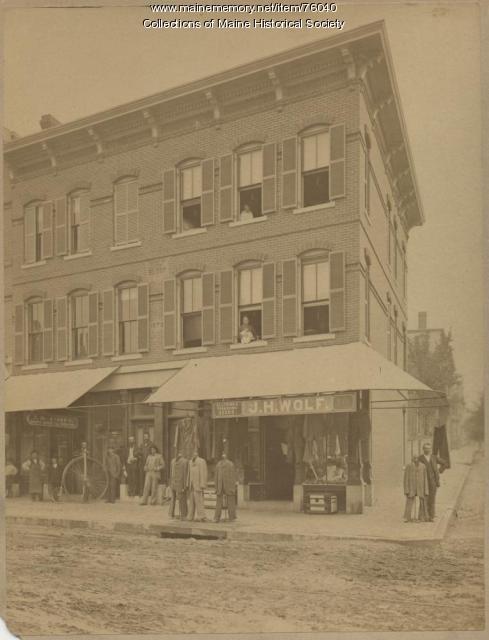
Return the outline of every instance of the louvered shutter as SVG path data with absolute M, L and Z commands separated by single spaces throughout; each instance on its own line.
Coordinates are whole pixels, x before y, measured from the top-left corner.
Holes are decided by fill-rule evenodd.
M 24 362 L 25 334 L 24 328 L 25 326 L 25 310 L 23 304 L 15 305 L 14 316 L 14 363 L 21 366 Z
M 90 226 L 90 200 L 88 194 L 82 194 L 80 197 L 80 220 L 79 241 L 78 252 L 87 251 L 89 248 Z
M 138 294 L 138 352 L 145 352 L 149 350 L 149 284 L 141 284 L 137 286 Z
M 62 361 L 67 360 L 68 356 L 68 301 L 66 297 L 61 297 L 56 299 L 56 352 L 57 360 Z
M 330 332 L 333 332 L 345 329 L 346 317 L 345 284 L 345 252 L 332 252 L 329 257 L 330 263 L 330 305 L 329 316 Z
M 36 261 L 36 206 L 26 208 L 24 216 L 24 260 L 27 265 Z
M 42 259 L 51 258 L 53 255 L 53 203 L 50 201 L 43 204 L 42 225 Z
M 163 316 L 164 326 L 163 328 L 164 344 L 165 349 L 172 349 L 176 348 L 176 316 L 177 312 L 176 305 L 176 279 L 169 279 L 164 281 L 163 286 L 164 297 L 163 304 Z
M 220 274 L 220 343 L 229 343 L 233 342 L 234 335 L 233 326 L 233 306 L 234 274 L 232 270 L 227 271 L 222 271 Z
M 282 143 L 282 208 L 289 208 L 297 206 L 297 181 L 298 159 L 298 144 L 297 137 L 285 139 Z
M 297 274 L 297 259 L 283 261 L 282 266 L 282 324 L 283 336 L 297 336 L 298 316 Z
M 67 208 L 66 197 L 56 199 L 55 204 L 55 232 L 56 254 L 60 256 L 68 254 L 68 231 Z
M 202 161 L 202 199 L 201 203 L 202 213 L 201 218 L 202 222 L 202 226 L 210 225 L 214 224 L 214 158 Z
M 334 199 L 340 197 L 345 196 L 345 161 L 346 153 L 345 124 L 332 126 L 330 129 L 330 159 L 329 182 L 329 189 L 330 199 Z
M 275 279 L 275 263 L 264 263 L 262 270 L 262 289 L 263 293 L 262 304 L 262 337 L 265 339 L 274 337 L 276 331 L 275 327 L 276 323 L 276 302 Z
M 114 289 L 108 289 L 103 292 L 103 305 L 102 338 L 102 351 L 104 356 L 109 356 L 114 355 L 115 350 L 114 346 L 115 342 L 115 300 Z
M 233 204 L 233 154 L 220 157 L 220 199 L 219 216 L 220 222 L 232 221 L 234 217 Z
M 163 176 L 163 229 L 164 233 L 176 233 L 176 172 L 174 168 L 169 170 L 164 171 Z
M 265 144 L 263 148 L 263 171 L 262 194 L 262 213 L 265 214 L 276 211 L 276 143 Z
M 46 362 L 52 361 L 54 357 L 54 343 L 53 305 L 53 299 L 47 299 L 43 301 L 43 360 Z
M 90 358 L 97 357 L 99 352 L 98 339 L 99 306 L 99 296 L 98 292 L 90 292 L 88 295 L 88 355 Z
M 202 345 L 210 345 L 215 343 L 215 277 L 214 273 L 204 273 L 202 276 Z

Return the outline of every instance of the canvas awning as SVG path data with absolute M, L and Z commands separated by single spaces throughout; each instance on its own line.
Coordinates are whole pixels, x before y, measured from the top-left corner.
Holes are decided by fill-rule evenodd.
M 141 371 L 123 372 L 118 371 L 98 384 L 91 390 L 94 392 L 116 391 L 130 389 L 147 389 L 158 388 L 172 378 L 182 367 L 177 367 L 173 369 Z
M 396 390 L 429 392 L 432 396 L 435 392 L 363 343 L 352 343 L 325 347 L 303 348 L 256 354 L 243 354 L 190 360 L 187 365 L 147 399 L 146 403 L 159 403 L 196 400 L 216 400 L 236 398 L 249 398 L 302 395 L 360 390 Z
M 74 402 L 115 371 L 118 367 L 110 367 L 61 372 L 46 373 L 12 376 L 5 381 L 5 412 L 48 410 L 67 408 Z

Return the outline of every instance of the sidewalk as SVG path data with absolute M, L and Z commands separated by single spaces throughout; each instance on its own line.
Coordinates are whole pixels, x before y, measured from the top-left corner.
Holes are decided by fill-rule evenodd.
M 246 539 L 270 541 L 323 538 L 366 539 L 405 543 L 442 541 L 456 509 L 459 498 L 470 469 L 475 450 L 472 445 L 453 452 L 452 467 L 441 476 L 441 486 L 437 494 L 437 517 L 434 523 L 404 523 L 402 517 L 404 502 L 403 494 L 398 492 L 383 497 L 382 504 L 366 508 L 365 513 L 358 515 L 335 514 L 331 515 L 308 515 L 300 513 L 238 510 L 238 520 L 233 523 L 190 523 L 170 519 L 168 515 L 168 505 L 141 507 L 137 502 L 109 504 L 102 502 L 83 504 L 72 503 L 32 502 L 27 498 L 15 498 L 6 500 L 7 523 L 28 524 L 121 531 L 156 535 L 173 532 L 216 535 L 230 539 Z M 213 512 L 208 510 L 208 518 L 212 519 Z

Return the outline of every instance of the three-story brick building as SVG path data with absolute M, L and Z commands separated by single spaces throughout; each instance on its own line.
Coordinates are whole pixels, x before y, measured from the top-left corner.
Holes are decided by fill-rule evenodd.
M 372 501 L 372 491 L 399 481 L 405 445 L 401 411 L 390 404 L 402 391 L 425 388 L 403 371 L 406 361 L 406 246 L 410 229 L 424 221 L 385 29 L 380 22 L 285 52 L 67 124 L 59 124 L 5 144 L 5 161 L 9 174 L 5 200 L 6 268 L 6 349 L 11 375 L 7 383 L 8 455 L 21 462 L 34 445 L 45 458 L 55 452 L 66 461 L 86 438 L 93 455 L 101 459 L 109 442 L 124 443 L 128 434 L 148 431 L 169 462 L 175 446 L 188 452 L 196 446 L 212 467 L 224 447 L 239 466 L 241 501 L 282 500 L 284 508 L 300 508 L 307 482 L 329 486 L 347 511 L 359 511 Z

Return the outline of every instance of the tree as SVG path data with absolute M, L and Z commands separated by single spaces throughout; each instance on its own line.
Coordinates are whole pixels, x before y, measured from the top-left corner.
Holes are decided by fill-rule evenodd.
M 418 335 L 409 342 L 408 357 L 408 371 L 422 382 L 433 389 L 447 393 L 449 389 L 460 381 L 460 377 L 456 370 L 453 353 L 452 337 L 450 332 L 446 333 L 442 330 L 440 339 L 433 350 L 430 349 L 428 334 L 426 333 Z
M 474 408 L 470 412 L 464 424 L 465 431 L 468 437 L 479 444 L 480 448 L 484 439 L 484 417 L 485 413 L 484 408 L 484 397 L 482 394 Z

